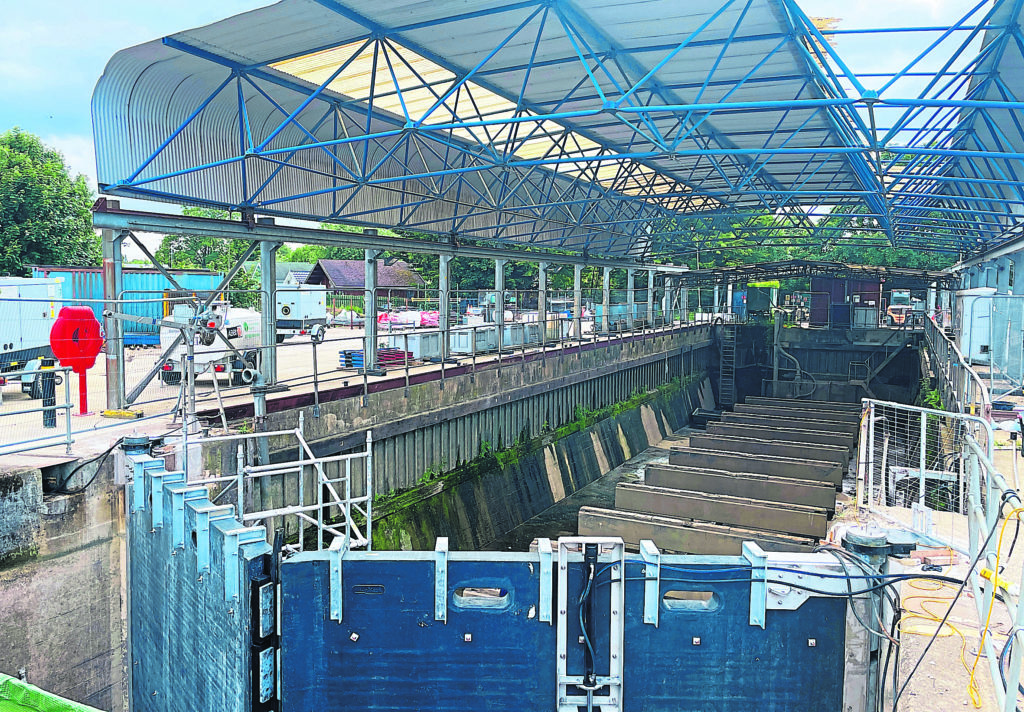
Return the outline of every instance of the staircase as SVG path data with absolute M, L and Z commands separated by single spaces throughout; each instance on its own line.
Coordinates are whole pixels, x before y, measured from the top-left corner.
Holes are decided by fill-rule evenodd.
M 719 404 L 722 409 L 730 408 L 736 403 L 735 384 L 736 340 L 736 324 L 723 324 L 721 328 L 719 388 Z

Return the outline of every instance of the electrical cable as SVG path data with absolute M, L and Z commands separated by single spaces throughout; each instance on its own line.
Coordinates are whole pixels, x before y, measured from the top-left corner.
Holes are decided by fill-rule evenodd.
M 978 552 L 970 564 L 964 577 L 945 614 L 906 678 L 893 699 L 893 712 L 897 712 L 899 701 L 929 651 L 952 612 L 953 608 L 965 589 L 972 572 L 979 562 L 998 527 L 998 519 L 988 533 L 985 540 L 978 549 Z
M 1024 512 L 1024 507 L 1013 508 L 1003 521 L 995 552 L 995 563 L 992 573 L 992 589 L 993 595 L 989 603 L 984 625 L 981 630 L 977 653 L 970 671 L 970 685 L 976 688 L 977 684 L 975 679 L 977 666 L 980 660 L 990 625 L 996 598 L 994 594 L 998 587 L 998 573 L 1000 569 L 999 562 L 1002 543 L 1006 528 L 1012 518 L 1019 522 L 1020 513 Z
M 107 458 L 113 450 L 121 444 L 124 438 L 117 438 L 117 440 L 101 454 L 93 457 L 81 462 L 66 475 L 59 483 L 53 492 L 60 494 L 71 495 L 81 493 L 93 483 Z M 86 466 L 98 460 L 96 468 L 89 480 L 75 489 L 67 489 L 67 485 L 74 476 Z

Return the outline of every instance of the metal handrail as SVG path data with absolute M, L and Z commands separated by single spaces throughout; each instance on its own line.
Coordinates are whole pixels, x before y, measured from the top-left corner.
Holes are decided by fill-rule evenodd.
M 957 412 L 980 416 L 987 420 L 991 420 L 992 404 L 989 390 L 983 380 L 971 367 L 957 346 L 936 323 L 933 315 L 928 315 L 925 321 L 925 339 L 933 355 L 938 357 L 940 368 L 937 369 L 945 387 L 946 393 L 953 398 Z M 976 409 L 980 405 L 980 414 Z
M 62 439 L 66 446 L 66 454 L 71 455 L 72 435 L 72 427 L 71 412 L 74 406 L 71 396 L 70 383 L 71 367 L 57 367 L 33 370 L 6 371 L 0 374 L 2 378 L 8 380 L 26 375 L 40 376 L 61 373 L 65 392 L 63 404 L 42 405 L 36 408 L 25 408 L 12 411 L 0 412 L 0 418 L 35 413 L 43 413 L 43 427 L 56 428 L 56 411 L 65 410 L 65 425 L 64 434 L 56 433 L 14 442 L 0 442 L 0 456 L 18 453 L 40 447 L 40 443 Z M 49 411 L 54 414 L 53 426 L 46 426 L 46 415 Z

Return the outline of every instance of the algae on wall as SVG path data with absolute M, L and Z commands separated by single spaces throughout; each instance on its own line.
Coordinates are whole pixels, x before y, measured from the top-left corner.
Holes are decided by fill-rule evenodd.
M 677 380 L 649 393 L 638 393 L 626 400 L 590 413 L 578 407 L 576 420 L 532 440 L 519 442 L 506 450 L 490 450 L 461 468 L 405 491 L 379 498 L 374 505 L 373 546 L 378 549 L 432 549 L 437 537 L 448 536 L 451 549 L 480 549 L 551 506 L 689 423 L 689 415 L 699 405 L 698 387 L 705 376 L 701 374 L 683 381 Z

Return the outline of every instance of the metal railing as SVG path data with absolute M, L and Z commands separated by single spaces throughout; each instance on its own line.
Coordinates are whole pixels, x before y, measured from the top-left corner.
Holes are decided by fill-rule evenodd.
M 957 346 L 945 333 L 932 316 L 928 316 L 924 321 L 924 331 L 926 343 L 930 351 L 933 370 L 940 383 L 942 394 L 947 406 L 953 411 L 980 416 L 987 420 L 991 419 L 992 404 L 989 391 L 982 379 L 971 367 Z
M 74 406 L 70 384 L 71 369 L 67 367 L 45 368 L 35 370 L 13 370 L 0 373 L 0 457 L 63 442 L 67 454 L 71 454 L 72 436 L 72 410 Z M 30 399 L 41 399 L 41 405 L 37 407 L 23 407 L 23 400 L 8 399 L 4 402 L 3 389 L 16 385 L 20 394 L 23 389 L 23 377 L 29 377 Z M 57 386 L 63 384 L 64 398 L 63 403 L 57 403 Z M 50 434 L 38 435 L 40 429 L 58 431 Z M 40 418 L 32 417 L 40 413 Z
M 345 550 L 362 547 L 372 550 L 373 450 L 372 434 L 367 431 L 365 451 L 320 457 L 316 456 L 303 436 L 301 416 L 299 426 L 293 430 L 233 434 L 180 440 L 184 452 L 209 443 L 236 442 L 236 473 L 229 475 L 208 477 L 189 469 L 187 454 L 184 458 L 186 482 L 207 485 L 225 484 L 213 498 L 216 503 L 230 493 L 238 520 L 247 525 L 265 523 L 268 531 L 275 531 L 274 520 L 280 519 L 286 538 L 285 549 L 292 553 L 307 550 L 307 535 L 312 528 L 315 534 L 315 551 L 341 546 Z M 292 435 L 298 443 L 298 459 L 271 463 L 264 456 L 259 464 L 247 464 L 245 443 L 251 442 L 265 452 L 266 439 Z M 263 483 L 270 483 L 280 494 L 280 501 L 269 507 L 255 504 L 256 490 L 263 490 Z M 330 466 L 336 466 L 339 472 L 333 476 L 328 472 Z
M 912 529 L 928 542 L 965 553 L 974 564 L 967 574 L 981 624 L 983 653 L 987 659 L 1000 708 L 1008 712 L 1015 710 L 1024 644 L 1024 610 L 1019 599 L 1024 573 L 1017 588 L 996 582 L 1000 571 L 1002 535 L 1008 522 L 1024 514 L 1024 501 L 993 463 L 994 439 L 992 426 L 984 417 L 865 399 L 859 445 L 857 503 L 888 517 L 883 507 L 900 507 L 912 510 Z M 931 522 L 936 512 L 952 512 L 966 515 L 968 542 L 938 537 Z M 988 627 L 995 605 L 1004 605 L 1014 625 L 1008 640 L 998 648 Z

